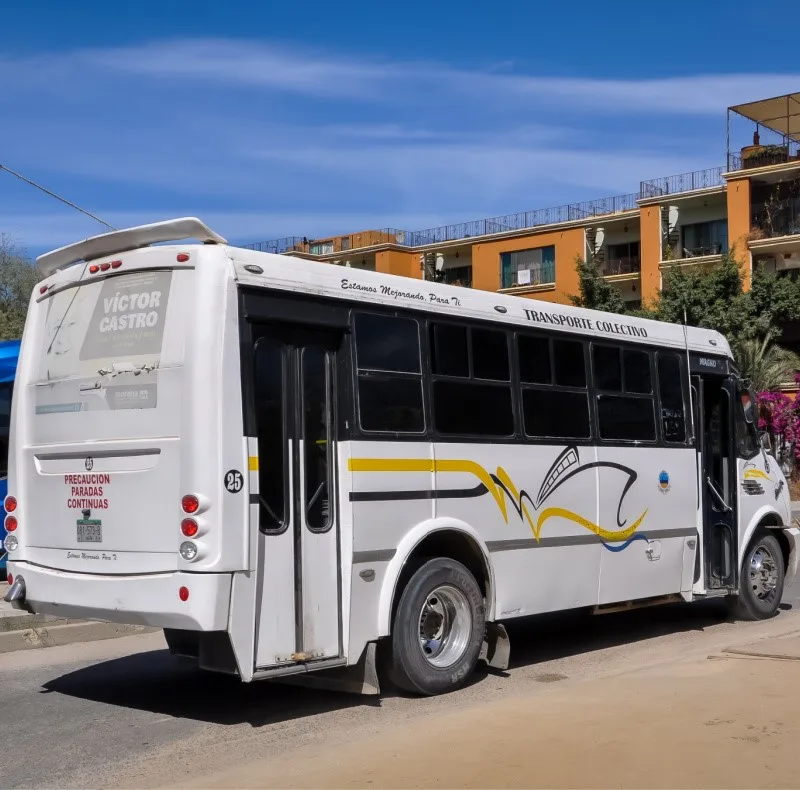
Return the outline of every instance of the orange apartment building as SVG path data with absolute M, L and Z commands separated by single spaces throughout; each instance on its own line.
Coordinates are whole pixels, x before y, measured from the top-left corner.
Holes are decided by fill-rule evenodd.
M 416 231 L 378 229 L 320 239 L 294 237 L 251 245 L 255 249 L 324 261 L 347 267 L 364 269 L 565 303 L 578 292 L 575 257 L 593 258 L 631 307 L 650 302 L 660 292 L 664 270 L 672 266 L 713 266 L 731 246 L 742 265 L 746 283 L 756 262 L 793 278 L 800 269 L 800 92 L 728 108 L 728 152 L 725 166 L 641 182 L 636 193 Z M 783 335 L 788 346 L 800 342 L 800 330 L 789 331 L 797 337 Z

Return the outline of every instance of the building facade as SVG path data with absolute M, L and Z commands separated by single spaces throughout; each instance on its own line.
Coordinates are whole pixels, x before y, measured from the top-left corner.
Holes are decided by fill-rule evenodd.
M 731 249 L 741 264 L 747 288 L 755 263 L 792 277 L 800 268 L 800 93 L 728 108 L 728 162 L 723 166 L 641 182 L 636 193 L 416 231 L 386 228 L 317 239 L 294 237 L 250 245 L 256 249 L 314 259 L 356 269 L 365 269 L 517 295 L 552 302 L 568 303 L 578 292 L 575 258 L 593 258 L 632 308 L 652 301 L 661 290 L 664 271 L 669 267 L 712 267 Z

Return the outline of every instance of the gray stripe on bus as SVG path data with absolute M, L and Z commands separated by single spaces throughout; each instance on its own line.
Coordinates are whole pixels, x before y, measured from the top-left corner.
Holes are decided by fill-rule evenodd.
M 589 535 L 575 535 L 559 537 L 547 537 L 537 540 L 533 538 L 488 541 L 486 545 L 489 552 L 531 549 L 540 548 L 611 543 L 597 535 L 591 534 Z M 695 536 L 697 532 L 695 527 L 688 528 L 677 528 L 652 532 L 647 535 L 649 540 L 657 540 L 670 538 Z M 625 541 L 615 541 L 621 543 Z
M 391 560 L 396 555 L 396 549 L 388 549 L 384 550 L 362 551 L 353 553 L 353 564 L 362 564 L 372 562 L 383 562 Z

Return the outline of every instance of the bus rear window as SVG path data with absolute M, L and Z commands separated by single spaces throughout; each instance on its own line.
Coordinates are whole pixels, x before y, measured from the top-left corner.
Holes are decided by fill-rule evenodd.
M 47 305 L 46 327 L 40 380 L 51 380 L 74 376 L 90 376 L 105 371 L 149 369 L 160 366 L 170 294 L 174 288 L 172 271 L 155 271 L 149 270 L 130 273 L 80 285 L 54 295 Z M 177 330 L 183 322 L 175 322 Z

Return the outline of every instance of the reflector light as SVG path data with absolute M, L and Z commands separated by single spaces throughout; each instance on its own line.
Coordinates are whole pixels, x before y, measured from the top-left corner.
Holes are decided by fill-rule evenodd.
M 99 272 L 100 268 L 98 265 L 90 265 L 89 270 L 90 274 L 95 274 Z
M 15 511 L 17 507 L 17 500 L 12 496 L 10 495 L 5 498 L 4 503 L 4 508 L 7 513 L 11 513 Z
M 183 535 L 190 538 L 195 536 L 198 531 L 198 524 L 194 519 L 188 518 L 181 521 L 181 530 Z
M 187 587 L 183 586 L 179 590 L 179 597 L 181 601 L 186 602 L 189 597 L 189 591 Z
M 185 262 L 189 261 L 190 257 L 189 254 L 185 253 L 180 253 L 178 254 L 177 254 L 176 258 L 178 262 Z
M 10 587 L 13 583 L 13 578 L 12 574 L 7 574 L 7 582 Z
M 110 265 L 112 269 L 117 269 L 121 267 L 122 265 L 122 261 L 120 260 L 115 260 L 117 261 L 112 261 Z
M 41 287 L 40 285 L 39 293 L 42 294 L 46 293 L 48 289 L 48 286 L 46 285 L 42 285 Z
M 182 510 L 186 513 L 191 514 L 196 513 L 199 508 L 199 500 L 197 496 L 189 494 L 184 496 L 181 501 Z
M 104 272 L 109 270 L 111 268 L 111 264 L 109 263 L 104 263 L 100 265 L 100 270 Z
M 16 530 L 18 526 L 18 522 L 16 517 L 12 515 L 8 515 L 5 520 L 5 528 L 7 532 L 12 532 Z

